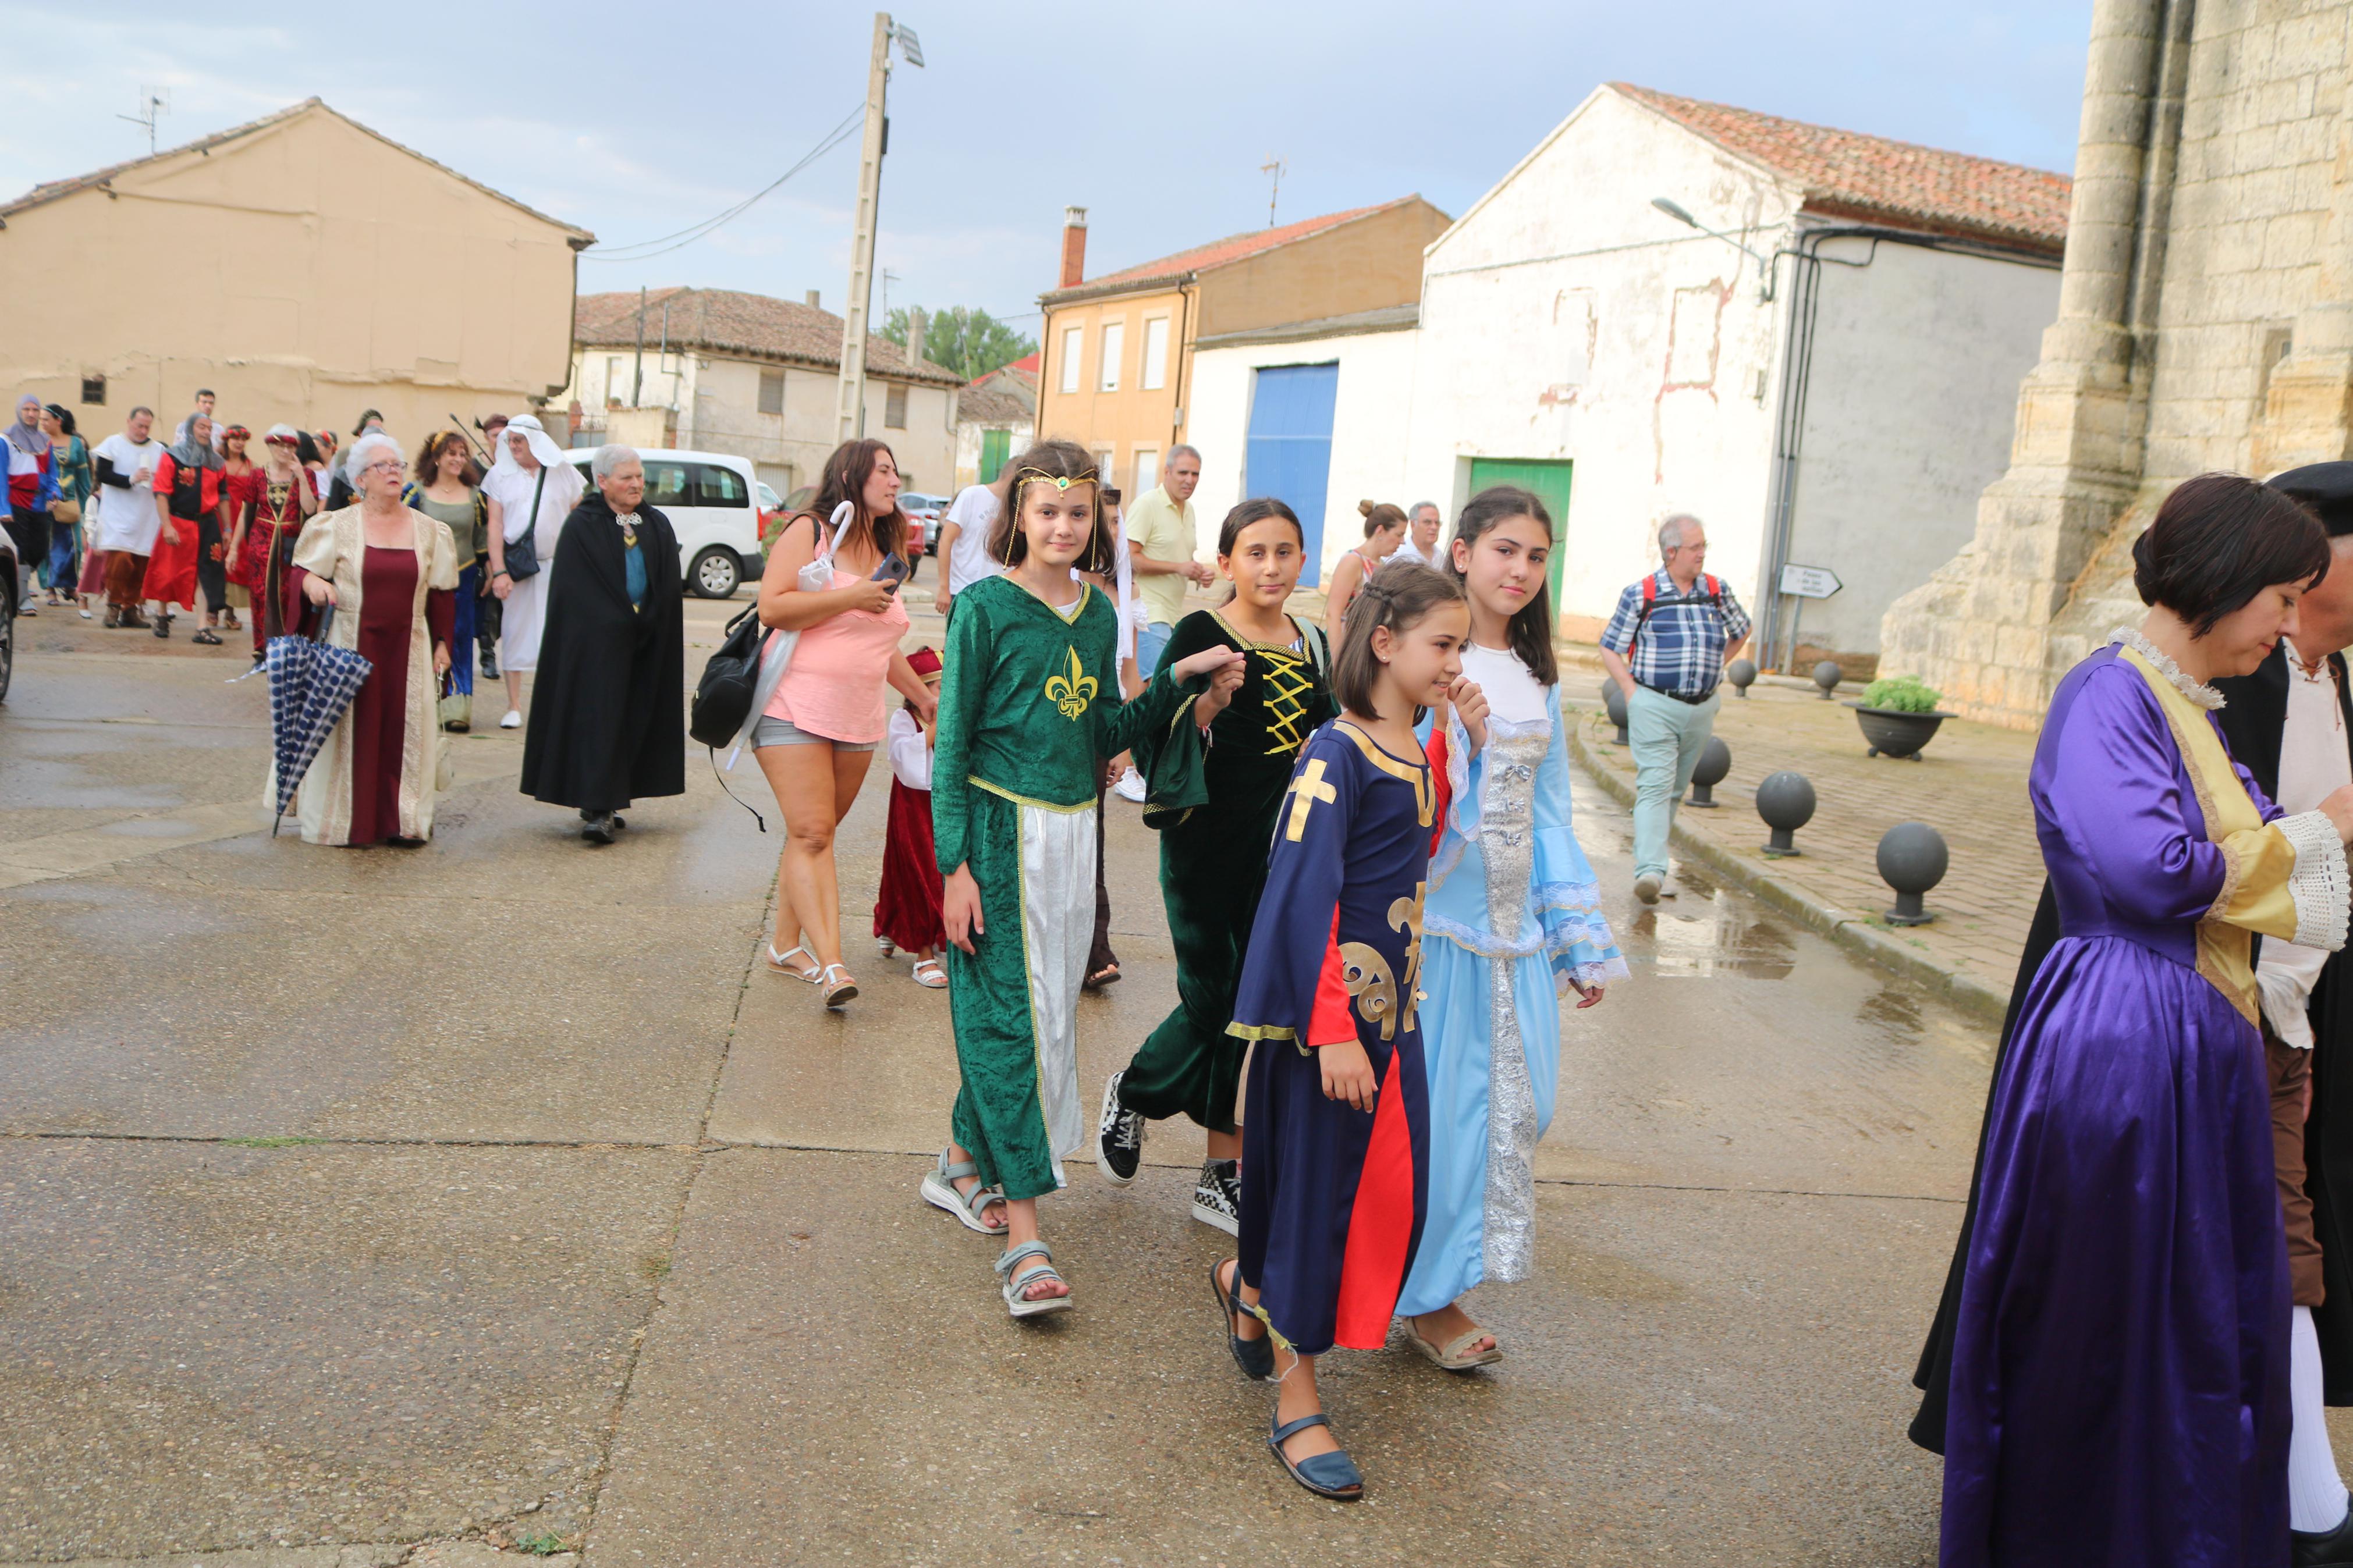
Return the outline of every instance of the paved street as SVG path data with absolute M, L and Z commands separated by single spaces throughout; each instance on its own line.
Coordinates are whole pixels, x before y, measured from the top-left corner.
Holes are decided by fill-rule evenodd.
M 1122 1194 L 1082 1163 L 1045 1218 L 1079 1305 L 1039 1327 L 1007 1321 L 982 1241 L 914 1199 L 955 1086 L 945 1001 L 852 942 L 866 994 L 841 1018 L 754 963 L 774 883 L 775 812 L 748 760 L 734 782 L 770 819 L 765 838 L 694 757 L 684 798 L 640 805 L 608 850 L 514 792 L 520 741 L 494 731 L 455 741 L 461 778 L 422 850 L 315 849 L 256 816 L 267 696 L 237 657 L 48 615 L 24 623 L 16 684 L 0 725 L 0 1562 L 482 1567 L 525 1550 L 609 1564 L 1103 1563 L 1923 1563 L 1933 1560 L 1938 1467 L 1903 1440 L 1910 1367 L 1957 1222 L 1990 1048 L 1984 1025 L 1692 869 L 1678 903 L 1635 914 L 1624 812 L 1581 780 L 1579 829 L 1607 886 L 1633 979 L 1567 1027 L 1561 1111 L 1539 1153 L 1539 1278 L 1474 1300 L 1509 1359 L 1457 1380 L 1398 1350 L 1331 1358 L 1331 1410 L 1370 1484 L 1360 1508 L 1317 1503 L 1282 1477 L 1261 1442 L 1271 1395 L 1234 1374 L 1202 1282 L 1230 1244 L 1187 1215 L 1198 1132 L 1157 1130 L 1142 1182 Z M 1082 1006 L 1087 1100 L 1174 997 L 1152 836 L 1115 804 L 1109 849 L 1124 983 Z M 885 791 L 877 775 L 844 830 L 844 900 L 854 929 L 873 897 Z M 723 607 L 689 601 L 690 678 L 714 640 Z

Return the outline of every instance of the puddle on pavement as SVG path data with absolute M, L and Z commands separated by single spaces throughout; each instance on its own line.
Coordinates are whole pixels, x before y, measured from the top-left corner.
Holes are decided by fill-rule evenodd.
M 1683 892 L 1674 902 L 1638 910 L 1626 932 L 1635 952 L 1647 943 L 1656 972 L 1663 975 L 1702 977 L 1720 974 L 1768 979 L 1785 979 L 1795 966 L 1796 946 L 1792 936 L 1773 922 L 1751 919 L 1729 895 L 1719 889 L 1704 892 L 1696 879 L 1683 881 Z

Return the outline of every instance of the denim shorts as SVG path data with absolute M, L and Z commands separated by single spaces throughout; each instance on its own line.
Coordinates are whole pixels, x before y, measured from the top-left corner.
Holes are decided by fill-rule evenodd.
M 837 751 L 855 752 L 871 752 L 877 749 L 877 742 L 854 742 L 837 741 L 799 729 L 789 721 L 764 714 L 757 721 L 752 733 L 752 745 L 754 750 L 779 745 L 830 743 Z

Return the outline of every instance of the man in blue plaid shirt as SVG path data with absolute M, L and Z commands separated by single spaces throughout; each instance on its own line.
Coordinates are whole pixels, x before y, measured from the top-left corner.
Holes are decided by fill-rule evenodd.
M 1601 637 L 1600 656 L 1606 669 L 1626 696 L 1629 737 L 1637 772 L 1637 800 L 1634 814 L 1635 893 L 1644 905 L 1675 894 L 1668 877 L 1668 843 L 1675 809 L 1712 731 L 1724 664 L 1737 654 L 1749 634 L 1751 622 L 1726 584 L 1704 573 L 1706 538 L 1698 519 L 1678 513 L 1659 527 L 1662 570 L 1625 589 Z

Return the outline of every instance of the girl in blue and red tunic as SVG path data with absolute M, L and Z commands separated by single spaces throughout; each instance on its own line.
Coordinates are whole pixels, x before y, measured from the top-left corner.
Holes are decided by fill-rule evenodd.
M 1240 1255 L 1212 1270 L 1231 1352 L 1248 1376 L 1281 1376 L 1270 1446 L 1293 1478 L 1316 1495 L 1345 1501 L 1362 1497 L 1362 1479 L 1324 1420 L 1314 1359 L 1331 1347 L 1382 1347 L 1421 1231 L 1428 1188 L 1428 1100 L 1417 1005 L 1423 902 L 1433 826 L 1444 818 L 1442 742 L 1427 756 L 1413 730 L 1418 710 L 1451 700 L 1474 747 L 1484 742 L 1484 699 L 1460 676 L 1470 614 L 1453 580 L 1415 562 L 1381 567 L 1347 608 L 1332 679 L 1342 711 L 1304 745 L 1277 821 L 1266 879 L 1229 1032 L 1252 1041 L 1240 1182 Z

